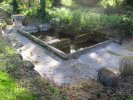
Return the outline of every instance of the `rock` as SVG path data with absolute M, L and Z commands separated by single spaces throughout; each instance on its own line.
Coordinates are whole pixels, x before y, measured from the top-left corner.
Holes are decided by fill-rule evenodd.
M 13 21 L 9 19 L 4 20 L 6 21 L 7 25 L 13 25 Z
M 14 48 L 17 49 L 23 46 L 24 45 L 18 42 L 14 42 L 13 45 Z
M 29 69 L 33 69 L 34 68 L 34 64 L 33 64 L 29 61 L 24 61 L 24 65 Z
M 29 26 L 24 26 L 20 28 L 24 31 L 25 31 L 29 33 L 35 33 L 39 31 L 39 28 L 37 26 L 31 25 Z
M 121 73 L 121 75 L 126 76 L 133 76 L 133 57 L 124 57 L 120 59 L 120 62 L 119 69 Z
M 106 87 L 113 87 L 117 85 L 117 76 L 111 71 L 105 68 L 101 68 L 98 72 L 98 80 L 97 78 L 98 82 L 99 82 L 105 86 Z
M 51 25 L 48 23 L 43 24 L 39 25 L 40 32 L 41 31 L 47 31 L 51 29 Z
M 19 61 L 23 60 L 23 58 L 21 54 L 15 54 L 15 58 Z

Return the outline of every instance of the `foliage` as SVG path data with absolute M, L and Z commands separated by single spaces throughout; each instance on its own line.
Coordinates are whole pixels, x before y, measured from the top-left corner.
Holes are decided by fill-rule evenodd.
M 133 0 L 125 0 L 125 3 L 128 5 L 133 6 Z
M 0 9 L 2 9 L 10 14 L 12 13 L 13 9 L 13 7 L 9 4 L 5 2 L 1 2 L 3 3 L 0 3 Z
M 6 22 L 3 20 L 2 21 L 2 29 L 5 29 L 7 26 Z
M 46 12 L 46 1 L 44 0 L 40 0 L 40 8 L 41 16 L 45 16 Z
M 75 4 L 74 0 L 62 0 L 62 5 L 67 6 L 73 6 Z
M 122 16 L 121 16 L 117 14 L 109 15 L 101 13 L 99 13 L 89 9 L 89 8 L 80 7 L 76 9 L 64 8 L 62 6 L 61 10 L 60 8 L 57 8 L 53 10 L 49 13 L 51 17 L 58 19 L 58 24 L 59 22 L 60 26 L 65 25 L 66 29 L 67 30 L 69 31 L 73 29 L 73 32 L 77 33 L 81 31 L 84 31 L 84 29 L 94 30 L 100 28 L 108 27 L 112 27 L 120 24 L 122 20 Z M 72 27 L 74 28 L 71 28 Z
M 13 0 L 11 4 L 12 4 L 13 8 L 13 13 L 18 13 L 18 4 L 17 0 Z
M 122 6 L 124 4 L 124 0 L 101 0 L 100 3 L 101 6 L 105 8 L 111 7 L 115 7 Z
M 61 5 L 61 0 L 51 0 L 53 8 L 54 7 L 56 7 Z
M 133 36 L 133 17 L 132 16 L 128 16 L 132 14 L 127 15 L 129 14 L 125 15 L 124 14 L 123 19 L 119 27 L 123 32 L 124 33 L 126 34 L 124 35 L 128 35 Z
M 21 13 L 25 16 L 32 16 L 36 15 L 36 14 L 38 10 L 38 9 L 39 8 L 35 7 L 29 9 L 25 8 L 25 4 L 23 7 L 22 5 L 23 10 L 21 10 Z

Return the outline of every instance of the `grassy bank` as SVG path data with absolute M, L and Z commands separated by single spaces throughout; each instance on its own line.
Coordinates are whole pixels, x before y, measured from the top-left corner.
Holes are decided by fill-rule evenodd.
M 18 85 L 17 80 L 12 77 L 10 77 L 12 76 L 8 73 L 7 68 L 16 67 L 12 62 L 11 64 L 11 59 L 13 59 L 9 57 L 13 57 L 14 53 L 10 46 L 3 40 L 5 39 L 0 38 L 0 99 L 3 100 L 34 100 L 35 98 L 35 96 L 30 93 L 29 93 L 27 89 L 22 87 Z

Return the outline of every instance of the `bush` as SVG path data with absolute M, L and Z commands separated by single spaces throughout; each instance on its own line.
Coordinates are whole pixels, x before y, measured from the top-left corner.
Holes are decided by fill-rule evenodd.
M 5 11 L 10 14 L 13 12 L 13 7 L 9 4 L 5 2 L 1 2 L 3 3 L 0 3 L 0 9 L 4 10 Z
M 126 4 L 132 6 L 133 6 L 133 0 L 125 0 Z
M 2 29 L 5 29 L 7 26 L 6 22 L 3 20 L 2 27 Z
M 76 33 L 78 33 L 85 30 L 95 30 L 101 28 L 112 27 L 117 25 L 121 23 L 122 19 L 122 16 L 118 15 L 119 14 L 114 14 L 110 16 L 110 15 L 100 13 L 92 11 L 88 8 L 88 10 L 86 7 L 86 9 L 82 7 L 80 7 L 76 9 L 62 8 L 61 9 L 57 8 L 53 10 L 50 12 L 50 16 L 53 18 L 58 19 L 57 22 L 58 20 L 57 24 L 58 22 L 58 27 L 63 26 L 65 27 L 66 31 Z M 54 23 L 56 23 L 55 21 Z
M 124 4 L 124 0 L 101 0 L 100 3 L 101 6 L 105 8 L 112 7 L 118 7 L 123 5 Z
M 21 12 L 24 16 L 33 16 L 37 14 L 38 8 L 36 7 L 32 7 L 34 8 L 26 9 L 26 7 L 24 11 L 23 9 Z
M 133 18 L 131 16 L 125 15 L 124 15 L 122 19 L 121 24 L 119 26 L 120 30 L 122 30 L 124 34 L 124 35 L 128 36 L 126 35 L 131 36 L 133 36 Z
M 67 6 L 73 6 L 75 4 L 74 0 L 62 0 L 62 5 Z
M 61 4 L 61 0 L 51 0 L 52 4 L 53 7 L 58 6 L 62 5 Z
M 13 9 L 13 13 L 18 13 L 18 4 L 17 0 L 13 0 L 12 3 Z

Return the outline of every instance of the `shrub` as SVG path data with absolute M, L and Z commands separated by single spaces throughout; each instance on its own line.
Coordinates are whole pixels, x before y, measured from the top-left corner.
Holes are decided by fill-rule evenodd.
M 13 0 L 12 4 L 13 8 L 13 13 L 18 13 L 18 4 L 17 0 Z
M 74 0 L 62 0 L 62 5 L 67 6 L 73 6 L 75 4 Z
M 4 10 L 5 11 L 10 14 L 13 12 L 13 7 L 9 4 L 5 2 L 1 2 L 3 3 L 0 3 L 0 9 Z
M 125 0 L 126 4 L 132 6 L 133 6 L 133 0 Z
M 122 17 L 122 20 L 119 26 L 120 30 L 122 30 L 125 36 L 126 35 L 133 36 L 133 18 L 131 16 L 125 15 Z
M 7 26 L 6 22 L 4 20 L 2 24 L 2 29 L 5 29 Z
M 61 0 L 51 0 L 52 4 L 53 7 L 58 6 L 62 5 L 61 4 Z
M 38 10 L 38 8 L 36 7 L 34 7 L 29 9 L 25 8 L 25 10 L 22 10 L 21 13 L 26 16 L 32 16 L 36 15 L 36 14 Z
M 108 15 L 106 14 L 95 12 L 88 9 L 90 8 L 86 9 L 82 8 L 84 7 L 80 7 L 76 9 L 62 8 L 61 9 L 57 8 L 51 11 L 50 14 L 51 17 L 54 18 L 58 19 L 58 27 L 62 26 L 63 25 L 65 27 L 66 31 L 76 33 L 78 33 L 84 30 L 95 30 L 101 28 L 108 27 L 112 27 L 120 24 L 122 19 L 122 16 L 121 16 L 117 14 Z
M 40 0 L 40 10 L 43 16 L 44 15 L 46 14 L 46 0 Z
M 122 6 L 124 4 L 124 0 L 101 0 L 100 3 L 101 6 L 105 8 L 111 7 L 115 7 Z

